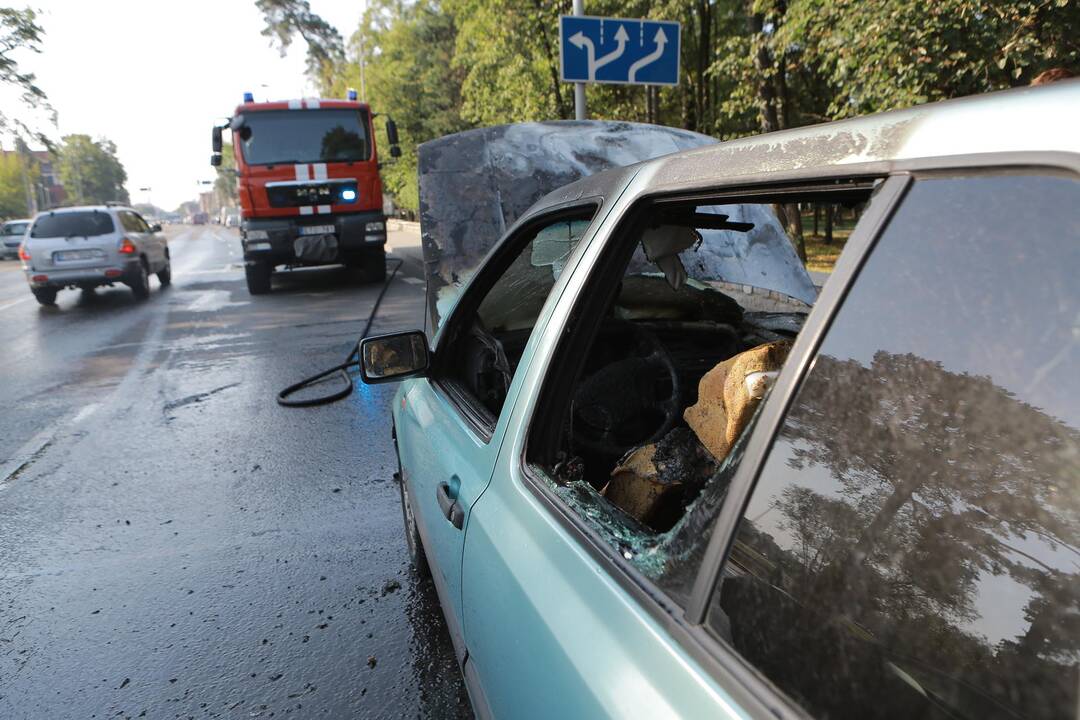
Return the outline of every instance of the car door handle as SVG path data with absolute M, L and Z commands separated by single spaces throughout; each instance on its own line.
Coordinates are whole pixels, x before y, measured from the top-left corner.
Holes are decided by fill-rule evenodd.
M 436 493 L 437 501 L 441 510 L 444 515 L 456 529 L 461 529 L 463 525 L 464 515 L 463 510 L 456 500 L 451 498 L 449 484 L 444 481 L 437 486 Z

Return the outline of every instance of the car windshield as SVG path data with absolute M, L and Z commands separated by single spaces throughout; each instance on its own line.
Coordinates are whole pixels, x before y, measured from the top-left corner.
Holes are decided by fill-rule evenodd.
M 7 235 L 22 235 L 26 230 L 28 223 L 24 222 L 20 223 L 8 223 L 3 226 L 2 234 Z
M 363 111 L 343 109 L 295 110 L 265 111 L 244 114 L 238 134 L 245 162 L 255 165 L 297 163 L 363 161 L 369 159 L 369 148 L 366 115 Z
M 114 224 L 109 214 L 98 210 L 90 211 L 69 212 L 44 215 L 36 220 L 30 234 L 34 238 L 46 237 L 97 236 L 108 234 L 114 231 Z

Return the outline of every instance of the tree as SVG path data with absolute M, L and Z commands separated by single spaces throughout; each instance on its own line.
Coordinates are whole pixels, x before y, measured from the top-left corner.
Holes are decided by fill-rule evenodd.
M 232 144 L 224 143 L 222 150 L 222 164 L 216 168 L 216 176 L 213 187 L 217 202 L 221 206 L 233 206 L 237 204 L 237 179 L 235 167 L 235 158 Z
M 295 34 L 307 44 L 307 57 L 308 73 L 315 78 L 326 78 L 344 59 L 343 39 L 337 30 L 318 15 L 311 12 L 308 0 L 256 0 L 256 6 L 263 14 L 266 25 L 261 33 L 278 44 L 282 57 L 286 54 Z
M 44 30 L 36 22 L 37 14 L 31 9 L 0 8 L 0 84 L 11 86 L 21 90 L 21 103 L 30 108 L 47 110 L 56 122 L 44 91 L 36 85 L 35 75 L 21 70 L 13 55 L 23 49 L 37 54 Z M 50 147 L 50 141 L 44 134 L 31 130 L 22 121 L 0 111 L 0 130 L 31 139 Z
M 94 140 L 84 133 L 64 136 L 55 152 L 58 174 L 72 204 L 99 204 L 111 201 L 129 203 L 129 196 L 123 185 L 127 178 L 126 171 L 117 157 L 115 144 L 106 139 Z
M 35 162 L 28 163 L 23 155 L 17 152 L 0 153 L 0 218 L 21 218 L 31 215 L 31 206 L 28 200 L 41 174 Z

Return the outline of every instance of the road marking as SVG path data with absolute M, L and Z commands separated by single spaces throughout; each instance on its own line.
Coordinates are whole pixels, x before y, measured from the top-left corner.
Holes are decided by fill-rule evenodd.
M 402 280 L 407 283 L 415 285 L 424 285 L 425 281 L 420 279 L 408 276 L 402 276 Z
M 2 311 L 27 301 L 31 299 L 32 296 L 29 296 L 21 298 L 15 300 L 9 301 L 0 305 L 0 311 Z
M 81 422 L 90 416 L 100 407 L 100 403 L 92 403 L 85 406 L 79 410 L 72 420 L 72 424 L 76 424 Z
M 4 489 L 19 473 L 41 457 L 44 451 L 53 440 L 58 430 L 58 426 L 50 429 L 43 430 L 33 437 L 16 451 L 10 460 L 0 466 L 0 490 Z

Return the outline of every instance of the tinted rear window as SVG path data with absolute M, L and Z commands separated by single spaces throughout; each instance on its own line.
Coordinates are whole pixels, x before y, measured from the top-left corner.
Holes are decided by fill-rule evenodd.
M 97 236 L 112 233 L 115 229 L 113 221 L 109 214 L 101 211 L 88 211 L 86 212 L 70 212 L 44 216 L 36 220 L 31 233 L 31 237 L 46 237 Z
M 28 223 L 10 223 L 3 226 L 2 234 L 7 235 L 22 235 L 26 230 Z

